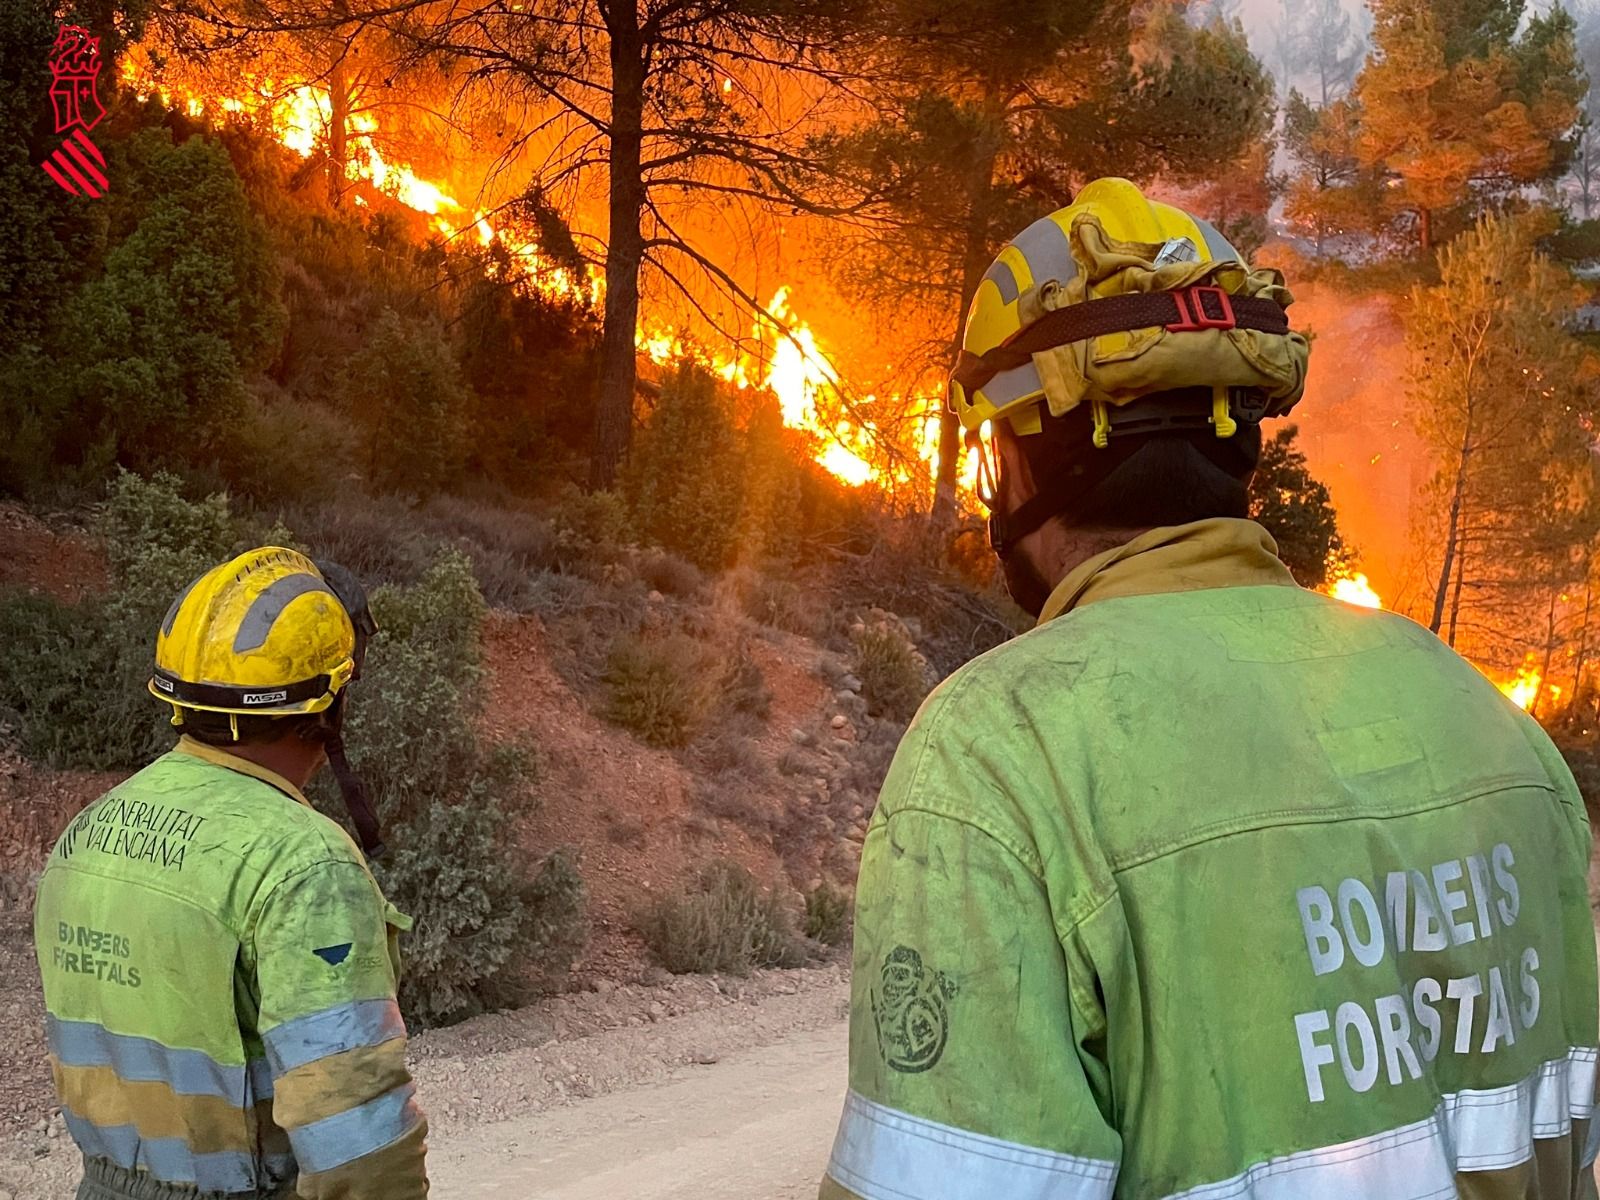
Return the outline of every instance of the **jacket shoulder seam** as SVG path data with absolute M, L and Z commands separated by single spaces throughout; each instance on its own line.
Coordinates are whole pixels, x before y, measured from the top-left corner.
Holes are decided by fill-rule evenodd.
M 224 918 L 222 914 L 202 904 L 192 897 L 181 892 L 152 881 L 131 879 L 100 870 L 83 863 L 48 864 L 47 870 L 67 871 L 76 874 L 87 875 L 117 884 L 154 892 L 213 919 L 233 936 L 236 942 L 243 944 L 242 932 Z
M 886 825 L 900 815 L 913 813 L 936 818 L 967 827 L 985 836 L 995 843 L 1022 867 L 1033 881 L 1046 891 L 1042 860 L 1025 846 L 1019 846 L 983 821 L 970 815 L 953 813 L 944 809 L 917 802 L 912 802 L 896 808 L 893 812 L 886 815 L 884 823 Z
M 1300 808 L 1272 810 L 1196 828 L 1109 865 L 1114 874 L 1120 874 L 1205 843 L 1268 828 L 1340 823 L 1356 820 L 1384 821 L 1403 818 L 1446 809 L 1502 792 L 1525 788 L 1532 788 L 1554 794 L 1558 792 L 1550 780 L 1524 776 L 1501 776 L 1463 794 L 1430 797 L 1412 804 L 1376 812 L 1351 810 L 1347 805 L 1333 805 L 1312 809 Z

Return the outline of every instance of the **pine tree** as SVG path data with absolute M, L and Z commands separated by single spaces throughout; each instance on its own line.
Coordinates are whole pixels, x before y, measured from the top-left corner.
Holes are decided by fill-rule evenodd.
M 640 432 L 638 443 L 621 476 L 622 489 L 636 518 L 637 527 L 654 541 L 702 568 L 716 570 L 729 566 L 735 553 L 743 494 L 739 439 L 730 402 L 718 380 L 692 361 L 683 360 L 664 384 L 653 417 Z
M 1585 83 L 1577 61 L 1572 18 L 1560 8 L 1532 17 L 1518 36 L 1524 0 L 1373 0 L 1374 51 L 1356 82 L 1348 109 L 1325 109 L 1330 134 L 1347 141 L 1364 175 L 1323 190 L 1344 193 L 1312 204 L 1370 209 L 1371 222 L 1407 217 L 1415 222 L 1416 243 L 1425 255 L 1454 226 L 1471 220 L 1473 213 L 1529 185 L 1552 181 L 1566 172 Z M 1381 179 L 1382 189 L 1369 188 L 1365 175 Z
M 1597 516 L 1590 459 L 1596 371 L 1586 351 L 1563 327 L 1576 298 L 1570 278 L 1533 247 L 1544 228 L 1531 218 L 1489 217 L 1439 252 L 1440 283 L 1413 292 L 1405 317 L 1411 367 L 1409 390 L 1419 430 L 1438 461 L 1436 528 L 1429 538 L 1430 559 L 1437 564 L 1429 624 L 1453 645 L 1468 632 L 1481 641 L 1497 628 L 1523 624 L 1530 601 L 1539 606 L 1578 575 L 1582 549 L 1594 538 Z
M 1264 441 L 1260 460 L 1249 489 L 1251 517 L 1265 527 L 1277 543 L 1279 555 L 1303 588 L 1320 589 L 1348 563 L 1349 556 L 1326 485 L 1312 475 L 1305 454 L 1294 445 L 1298 429 L 1291 424 Z

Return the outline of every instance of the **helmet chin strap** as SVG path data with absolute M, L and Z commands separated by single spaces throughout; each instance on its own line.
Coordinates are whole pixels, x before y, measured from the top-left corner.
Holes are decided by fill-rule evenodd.
M 355 827 L 360 846 L 369 860 L 381 858 L 386 850 L 379 823 L 364 782 L 349 761 L 343 735 L 347 688 L 338 694 L 323 723 L 325 751 L 346 808 Z M 318 562 L 317 566 L 352 620 L 356 638 L 352 684 L 360 678 L 368 643 L 377 630 L 364 590 L 351 572 L 335 562 Z
M 342 733 L 337 731 L 325 743 L 328 761 L 340 789 L 343 801 L 355 827 L 362 850 L 369 860 L 382 858 L 386 851 L 379 823 L 369 799 L 364 781 L 351 765 L 347 756 Z

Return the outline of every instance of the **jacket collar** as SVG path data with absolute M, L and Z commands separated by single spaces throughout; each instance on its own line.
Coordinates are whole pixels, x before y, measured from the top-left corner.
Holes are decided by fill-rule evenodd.
M 1121 597 L 1242 586 L 1297 586 L 1286 566 L 1278 559 L 1276 544 L 1264 528 L 1252 521 L 1218 517 L 1184 525 L 1152 529 L 1119 546 L 1081 563 L 1055 588 L 1040 614 L 1040 625 L 1081 605 Z
M 189 755 L 211 764 L 255 778 L 270 785 L 300 803 L 309 807 L 309 802 L 302 792 L 281 775 L 240 757 L 228 753 L 223 749 L 205 744 L 187 735 L 182 735 L 173 752 Z

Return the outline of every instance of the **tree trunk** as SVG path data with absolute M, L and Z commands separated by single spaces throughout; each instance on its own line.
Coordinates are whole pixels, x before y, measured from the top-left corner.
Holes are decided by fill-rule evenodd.
M 1437 636 L 1443 622 L 1445 602 L 1458 551 L 1461 516 L 1470 454 L 1471 410 L 1469 405 L 1468 418 L 1464 425 L 1463 437 L 1458 464 L 1458 471 L 1450 506 L 1444 555 L 1434 600 L 1434 607 L 1429 627 Z
M 636 0 L 614 0 L 605 10 L 610 39 L 612 102 L 609 132 L 609 223 L 605 276 L 606 286 L 601 345 L 602 370 L 594 423 L 589 482 L 591 489 L 611 489 L 631 441 L 637 366 L 636 338 L 643 243 L 640 224 L 645 190 L 640 168 L 642 156 L 642 114 L 645 71 L 640 43 Z
M 1592 554 L 1586 557 L 1585 568 L 1586 583 L 1584 605 L 1574 670 L 1572 701 L 1575 705 L 1582 702 L 1582 685 L 1584 669 L 1586 664 L 1589 635 L 1589 624 L 1592 610 L 1593 588 L 1593 563 Z
M 340 207 L 343 195 L 348 185 L 348 140 L 351 103 L 350 86 L 346 65 L 342 59 L 330 71 L 328 78 L 330 104 L 327 177 L 329 202 L 336 209 Z
M 1560 587 L 1552 587 L 1548 609 L 1546 637 L 1539 682 L 1534 699 L 1529 708 L 1529 715 L 1537 717 L 1539 705 L 1549 685 L 1549 673 L 1555 640 L 1556 606 Z
M 975 168 L 968 203 L 962 261 L 961 297 L 951 352 L 952 369 L 962 350 L 967 313 L 991 259 L 989 196 L 998 154 L 991 151 Z M 959 418 L 947 405 L 941 410 L 937 475 L 930 524 L 935 539 L 942 542 L 953 533 L 957 516 L 957 485 L 962 448 L 962 432 Z M 1003 119 L 1003 115 L 995 113 L 995 119 Z
M 1419 223 L 1419 232 L 1421 249 L 1425 255 L 1433 250 L 1433 215 L 1431 209 L 1425 207 L 1418 209 Z
M 1468 533 L 1466 517 L 1464 511 L 1458 524 L 1455 575 L 1448 629 L 1447 644 L 1454 648 L 1456 644 L 1456 636 L 1464 584 L 1466 551 L 1465 544 Z

